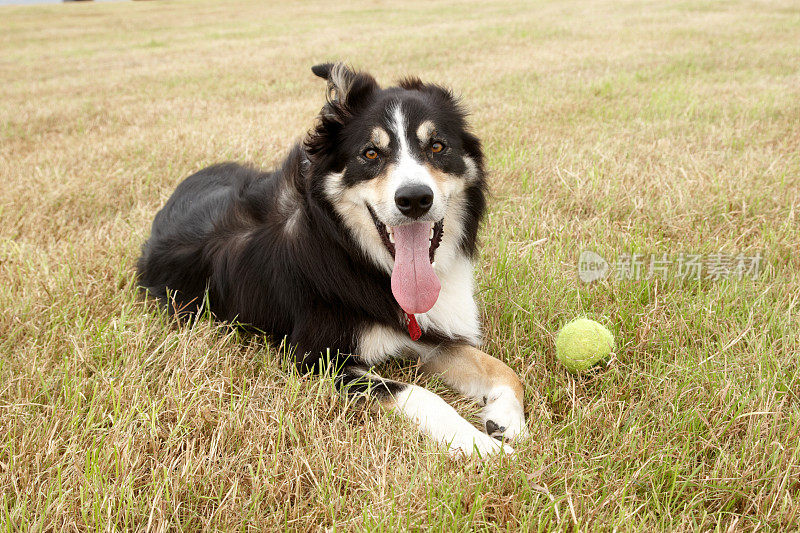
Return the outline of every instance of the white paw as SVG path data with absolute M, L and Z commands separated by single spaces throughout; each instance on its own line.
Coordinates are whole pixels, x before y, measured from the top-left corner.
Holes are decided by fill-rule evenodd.
M 514 453 L 514 449 L 510 446 L 501 442 L 471 426 L 472 431 L 463 431 L 456 435 L 447 443 L 450 455 L 454 457 L 468 457 L 477 455 L 483 458 L 501 453 L 508 454 Z
M 486 405 L 483 410 L 481 415 L 487 434 L 504 438 L 510 440 L 520 440 L 528 437 L 530 433 L 525 421 L 523 408 L 511 389 L 506 387 L 501 387 L 488 396 Z
M 433 393 L 415 385 L 409 385 L 395 396 L 395 409 L 417 423 L 420 430 L 438 442 L 446 445 L 452 456 L 472 456 L 476 454 L 485 457 L 500 453 L 513 453 L 513 448 L 493 438 L 474 427 L 471 423 L 464 419 L 448 404 L 441 398 Z

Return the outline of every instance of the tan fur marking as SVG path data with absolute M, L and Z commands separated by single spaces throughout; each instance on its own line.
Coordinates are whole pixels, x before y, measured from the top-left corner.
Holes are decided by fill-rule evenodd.
M 423 367 L 424 371 L 441 375 L 442 379 L 455 389 L 472 396 L 478 396 L 498 386 L 507 386 L 513 390 L 516 398 L 522 406 L 524 396 L 522 383 L 514 371 L 500 360 L 485 353 L 478 349 L 468 345 L 461 345 L 443 351 L 427 362 Z
M 469 181 L 475 181 L 478 177 L 478 171 L 476 162 L 472 158 L 468 156 L 464 156 L 463 160 L 467 168 L 467 169 L 464 175 L 465 179 Z
M 383 244 L 377 232 L 373 221 L 365 206 L 367 204 L 374 206 L 381 202 L 385 194 L 388 181 L 387 177 L 393 169 L 393 165 L 387 165 L 383 172 L 375 179 L 360 183 L 351 187 L 345 187 L 341 182 L 341 175 L 329 175 L 326 179 L 326 192 L 328 197 L 336 210 L 353 233 L 356 239 L 361 242 L 365 252 L 378 264 L 391 271 L 392 265 L 391 256 Z
M 395 166 L 394 164 L 387 164 L 381 173 L 375 177 L 375 178 L 365 182 L 359 186 L 367 188 L 372 188 L 374 192 L 374 196 L 379 199 L 384 198 L 388 184 L 388 178 L 394 170 Z
M 377 147 L 384 150 L 388 149 L 390 141 L 390 136 L 383 128 L 379 127 L 375 127 L 372 131 L 371 136 L 371 142 Z
M 422 122 L 418 128 L 416 133 L 417 137 L 421 144 L 427 143 L 435 132 L 435 126 L 433 122 L 429 120 L 425 120 L 427 121 Z
M 436 168 L 426 164 L 427 168 L 440 191 L 444 194 L 447 199 L 459 194 L 464 191 L 466 184 L 465 180 L 461 177 L 445 173 Z

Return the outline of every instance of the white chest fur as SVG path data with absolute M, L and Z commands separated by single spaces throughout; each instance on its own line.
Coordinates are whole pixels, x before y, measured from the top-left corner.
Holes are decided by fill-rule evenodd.
M 447 263 L 447 270 L 443 272 L 436 270 L 441 283 L 441 290 L 435 306 L 426 313 L 415 315 L 423 332 L 433 328 L 447 336 L 458 336 L 466 339 L 469 343 L 478 344 L 480 340 L 480 329 L 477 306 L 474 297 L 473 264 L 465 257 L 457 257 Z M 367 364 L 373 365 L 399 355 L 406 350 L 417 352 L 423 359 L 436 348 L 412 341 L 408 335 L 380 325 L 371 325 L 362 332 L 358 342 L 359 354 Z

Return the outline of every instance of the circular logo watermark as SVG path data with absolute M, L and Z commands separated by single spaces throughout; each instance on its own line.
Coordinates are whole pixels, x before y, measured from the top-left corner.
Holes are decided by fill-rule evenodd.
M 603 279 L 608 276 L 610 269 L 609 264 L 601 255 L 589 250 L 583 250 L 580 255 L 578 265 L 578 269 L 579 277 L 582 281 L 587 283 Z

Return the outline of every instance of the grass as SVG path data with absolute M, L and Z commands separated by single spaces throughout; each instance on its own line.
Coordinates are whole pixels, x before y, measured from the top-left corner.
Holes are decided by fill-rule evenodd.
M 711 2 L 604 1 L 435 3 L 412 1 L 387 12 L 370 3 L 201 1 L 0 7 L 0 426 L 0 522 L 5 530 L 223 529 L 644 530 L 790 530 L 800 528 L 800 139 L 800 9 L 791 0 Z M 452 461 L 398 419 L 337 397 L 329 379 L 291 373 L 280 348 L 224 330 L 209 321 L 178 328 L 136 295 L 132 269 L 153 215 L 182 178 L 211 162 L 232 159 L 272 166 L 310 126 L 323 101 L 324 85 L 308 71 L 313 63 L 340 58 L 371 71 L 385 84 L 409 72 L 450 85 L 463 95 L 486 149 L 493 191 L 478 270 L 487 351 L 507 361 L 523 378 L 532 437 L 511 457 L 485 463 Z M 756 278 L 623 280 L 613 277 L 588 285 L 577 279 L 578 253 L 588 247 L 612 261 L 622 254 L 764 254 L 764 272 Z M 555 361 L 554 336 L 561 324 L 584 313 L 609 324 L 619 340 L 615 360 L 603 371 L 573 378 Z M 397 361 L 384 374 L 429 385 L 475 420 L 476 408 Z

